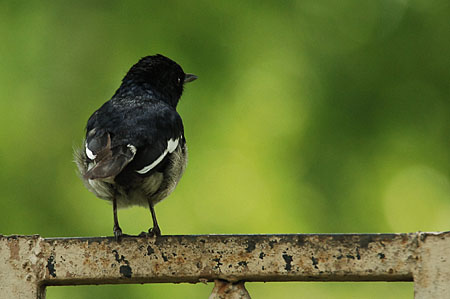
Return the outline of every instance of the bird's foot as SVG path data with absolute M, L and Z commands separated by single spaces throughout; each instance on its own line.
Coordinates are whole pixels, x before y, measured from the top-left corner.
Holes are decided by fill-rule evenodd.
M 161 236 L 161 232 L 159 227 L 157 225 L 155 229 L 155 227 L 149 229 L 148 232 L 142 232 L 138 235 L 141 237 L 154 237 Z
M 149 229 L 149 233 L 154 235 L 155 237 L 160 236 L 161 236 L 161 231 L 158 225 L 154 226 L 154 227 Z
M 115 239 L 118 242 L 120 242 L 122 238 L 123 234 L 121 228 L 118 226 L 114 226 L 113 230 Z

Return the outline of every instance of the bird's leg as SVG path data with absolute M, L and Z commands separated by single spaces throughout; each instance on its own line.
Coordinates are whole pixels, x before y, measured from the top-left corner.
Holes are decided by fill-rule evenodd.
M 117 194 L 114 194 L 113 201 L 113 207 L 114 223 L 114 227 L 113 229 L 115 240 L 119 242 L 120 241 L 123 234 L 118 222 L 117 209 Z
M 153 236 L 161 236 L 161 231 L 157 222 L 154 206 L 153 202 L 149 200 L 149 206 L 152 217 L 153 223 L 153 228 L 150 228 L 149 230 L 149 234 Z

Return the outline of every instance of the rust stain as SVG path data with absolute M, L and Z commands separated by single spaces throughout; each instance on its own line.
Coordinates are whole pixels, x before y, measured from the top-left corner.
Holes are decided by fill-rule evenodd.
M 9 243 L 8 243 L 10 251 L 10 259 L 17 260 L 19 260 L 19 253 L 20 249 L 19 242 L 18 240 L 13 240 Z
M 183 264 L 185 261 L 186 260 L 182 257 L 180 256 L 176 258 L 176 264 Z
M 160 264 L 159 263 L 155 263 L 153 267 L 153 271 L 154 273 L 158 273 L 160 269 Z

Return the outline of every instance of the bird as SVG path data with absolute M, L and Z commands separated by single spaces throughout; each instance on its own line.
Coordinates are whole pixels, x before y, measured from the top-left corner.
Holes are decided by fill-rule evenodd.
M 167 57 L 157 54 L 142 58 L 129 69 L 113 96 L 91 115 L 87 122 L 85 136 L 82 146 L 74 150 L 74 158 L 80 176 L 86 188 L 98 197 L 112 203 L 114 223 L 113 230 L 115 240 L 119 242 L 124 235 L 118 221 L 117 209 L 131 206 L 141 206 L 149 208 L 154 226 L 142 233 L 146 236 L 160 236 L 161 232 L 156 217 L 154 206 L 169 195 L 175 188 L 184 173 L 187 162 L 187 149 L 182 119 L 176 109 L 186 83 L 196 80 L 197 75 L 185 73 L 179 64 Z

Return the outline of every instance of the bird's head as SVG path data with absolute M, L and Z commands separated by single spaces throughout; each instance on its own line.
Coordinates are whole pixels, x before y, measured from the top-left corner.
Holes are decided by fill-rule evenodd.
M 122 81 L 122 85 L 121 88 L 126 89 L 136 89 L 134 88 L 148 89 L 161 95 L 163 100 L 167 102 L 175 108 L 183 91 L 184 84 L 195 80 L 198 76 L 184 73 L 183 69 L 174 61 L 162 55 L 158 54 L 153 56 L 147 56 L 140 59 L 128 72 Z

